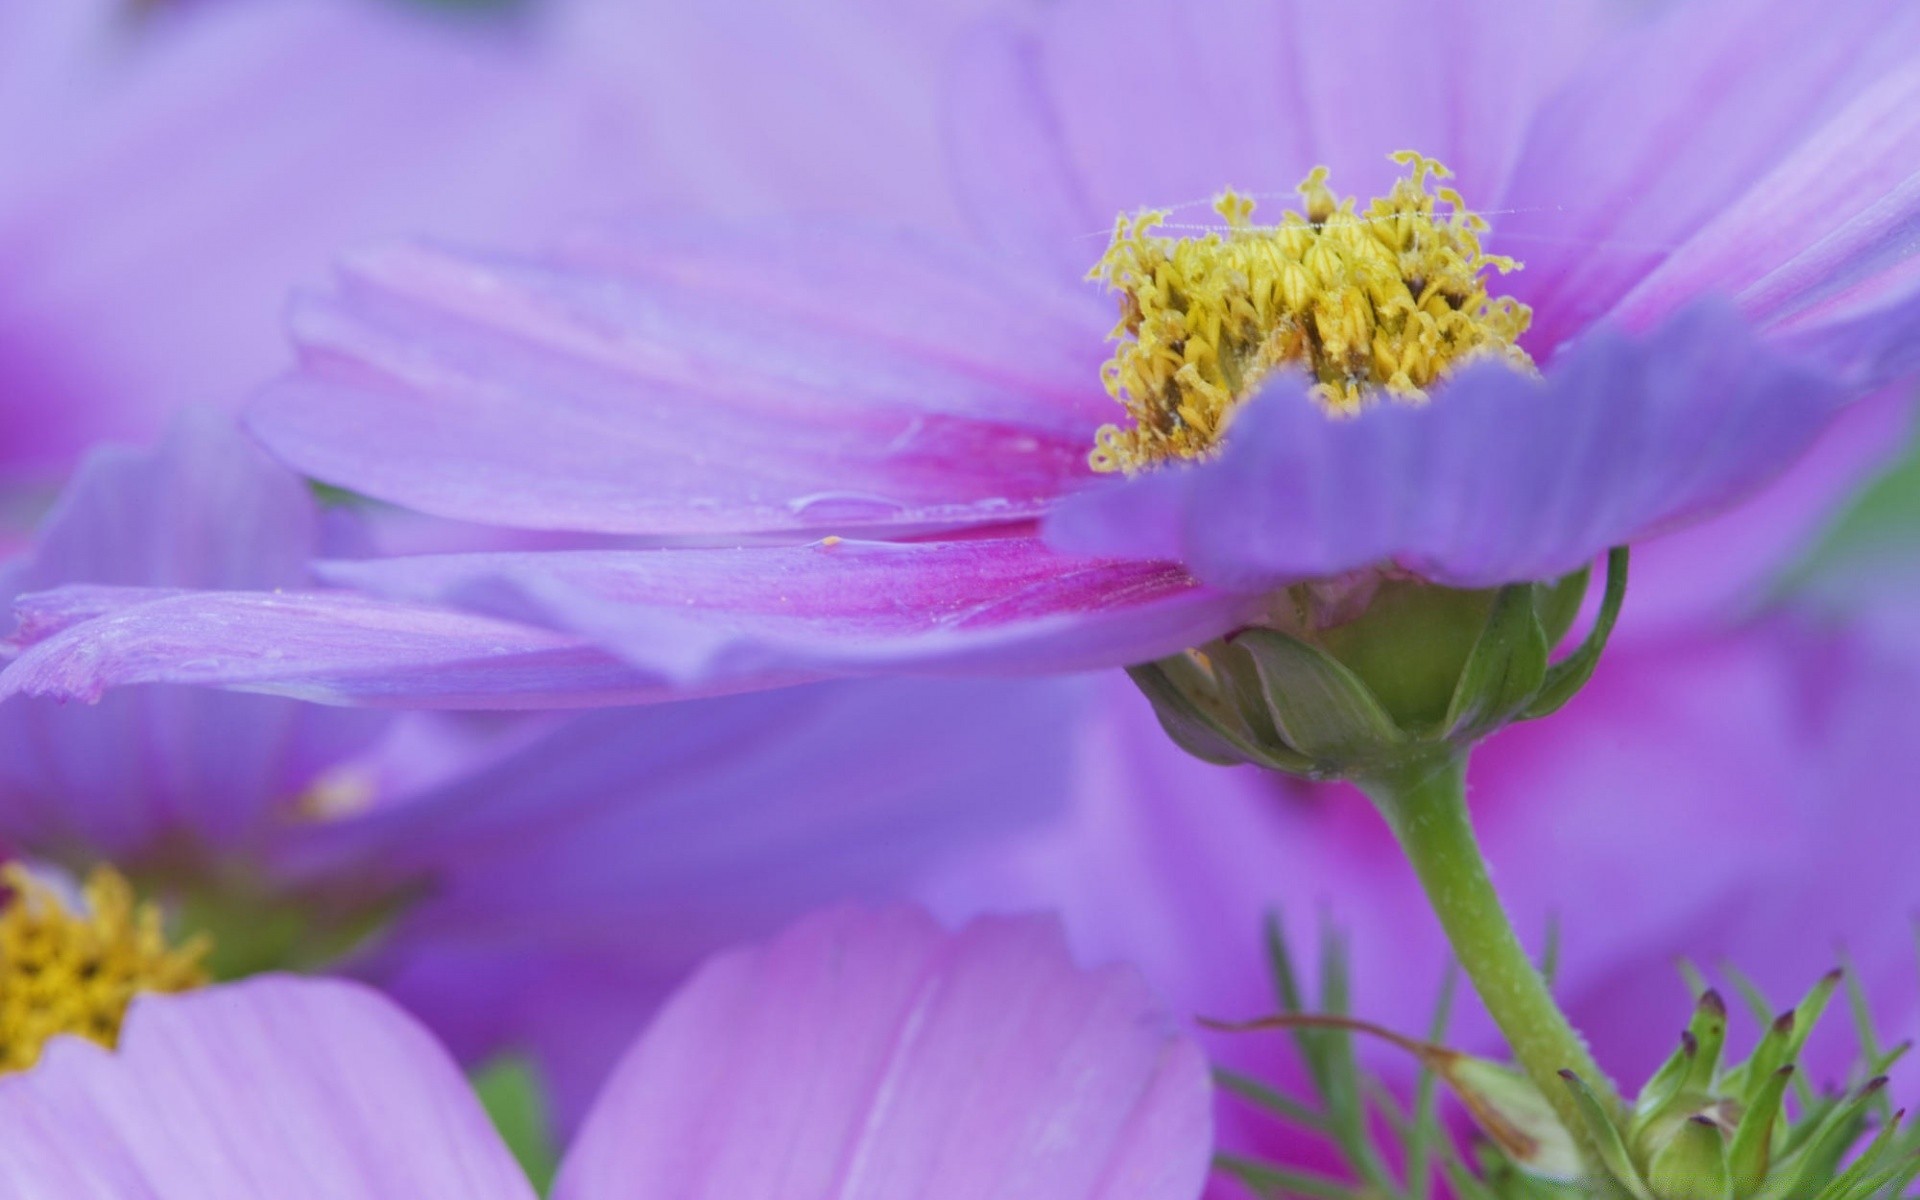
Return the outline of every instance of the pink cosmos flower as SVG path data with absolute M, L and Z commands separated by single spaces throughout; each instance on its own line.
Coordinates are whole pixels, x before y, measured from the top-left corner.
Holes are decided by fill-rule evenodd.
M 1211 1149 L 1207 1068 L 1191 1041 L 1173 1032 L 1137 977 L 1124 969 L 1078 970 L 1051 924 L 1038 918 L 986 920 L 949 934 L 914 909 L 837 910 L 809 917 L 769 944 L 714 957 L 674 998 L 621 1062 L 564 1163 L 553 1194 L 561 1200 L 775 1200 L 1001 1197 L 1017 1200 L 1183 1200 L 1200 1194 Z M 267 977 L 184 995 L 137 999 L 116 1052 L 76 1040 L 57 1041 L 35 1069 L 0 1079 L 0 1197 L 144 1195 L 163 1200 L 362 1196 L 374 1200 L 529 1200 L 535 1195 L 441 1047 L 389 1003 L 351 984 Z
M 475 611 L 593 641 L 635 668 L 634 697 L 695 694 L 874 672 L 1049 672 L 1146 661 L 1258 622 L 1275 588 L 1380 569 L 1471 587 L 1560 576 L 1606 550 L 1721 511 L 1792 465 L 1838 416 L 1884 430 L 1857 402 L 1912 376 L 1920 273 L 1912 246 L 1920 25 L 1909 6 L 1699 3 L 1613 24 L 1566 6 L 1382 3 L 1352 12 L 1223 3 L 1203 20 L 1144 2 L 1109 12 L 1071 3 L 979 29 L 957 62 L 950 139 L 961 194 L 998 249 L 949 245 L 903 230 L 763 224 L 746 233 L 656 225 L 585 233 L 541 260 L 408 245 L 358 256 L 333 294 L 303 299 L 293 317 L 304 365 L 257 404 L 252 428 L 278 455 L 318 478 L 432 513 L 518 525 L 673 539 L 662 549 L 443 556 L 327 566 L 323 577 L 361 594 L 168 600 L 96 595 L 84 614 L 56 596 L 26 602 L 31 626 L 52 632 L 8 669 L 7 689 L 89 696 L 116 683 L 165 678 L 298 693 L 338 701 L 525 705 L 605 697 L 590 681 L 525 680 L 498 639 L 459 631 Z M 1120 213 L 1234 184 L 1261 195 L 1326 164 L 1341 188 L 1384 194 L 1403 146 L 1439 156 L 1495 226 L 1484 247 L 1527 262 L 1507 283 L 1465 248 L 1463 206 L 1388 209 L 1481 270 L 1456 285 L 1502 289 L 1533 314 L 1517 344 L 1477 326 L 1459 362 L 1405 358 L 1426 343 L 1386 339 L 1349 389 L 1387 360 L 1432 381 L 1425 404 L 1375 400 L 1332 420 L 1288 363 L 1307 363 L 1325 400 L 1339 364 L 1284 355 L 1210 421 L 1231 426 L 1127 477 L 1097 475 L 1088 454 L 1126 414 L 1099 387 L 1112 301 L 1067 280 L 1100 255 L 1086 235 Z M 1382 72 L 1362 28 L 1379 26 L 1424 49 L 1426 69 Z M 1835 491 L 1831 465 L 1793 483 L 1788 525 L 1801 530 Z M 1190 393 L 1140 376 L 1123 396 L 1165 422 Z M 382 662 L 394 626 L 446 632 L 436 654 Z M 1336 272 L 1310 298 L 1321 322 L 1355 283 Z M 1141 76 L 1122 91 L 1107 85 L 1114 64 L 1141 59 Z M 1882 449 L 1857 438 L 1837 456 L 1855 467 Z M 1250 226 L 1224 245 L 1295 236 Z M 1422 268 L 1394 283 L 1430 303 Z M 1376 334 L 1403 311 L 1381 299 Z

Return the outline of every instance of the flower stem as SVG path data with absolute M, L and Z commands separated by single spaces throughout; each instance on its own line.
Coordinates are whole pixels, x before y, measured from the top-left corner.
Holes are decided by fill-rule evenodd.
M 1612 1113 L 1620 1112 L 1620 1100 L 1579 1036 L 1553 1000 L 1545 982 L 1523 948 L 1492 885 L 1468 815 L 1464 790 L 1465 756 L 1362 784 L 1401 843 L 1461 964 L 1525 1072 L 1585 1150 L 1591 1164 L 1597 1164 L 1584 1118 L 1559 1072 L 1567 1068 L 1581 1076 Z

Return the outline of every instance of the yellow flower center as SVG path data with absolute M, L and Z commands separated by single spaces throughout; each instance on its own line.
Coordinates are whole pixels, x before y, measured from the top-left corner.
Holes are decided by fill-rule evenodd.
M 1515 259 L 1484 253 L 1478 236 L 1489 227 L 1453 188 L 1429 186 L 1450 174 L 1441 164 L 1410 151 L 1392 156 L 1409 172 L 1362 212 L 1327 188 L 1327 168 L 1316 168 L 1299 187 L 1305 212 L 1288 211 L 1277 226 L 1255 226 L 1253 200 L 1228 190 L 1214 206 L 1227 225 L 1196 237 L 1162 237 L 1167 211 L 1119 217 L 1111 244 L 1089 275 L 1120 295 L 1121 319 L 1112 336 L 1119 345 L 1101 373 L 1109 393 L 1126 408 L 1132 424 L 1104 426 L 1088 459 L 1096 471 L 1132 473 L 1173 458 L 1201 458 L 1213 453 L 1236 406 L 1276 369 L 1293 367 L 1313 375 L 1312 395 L 1332 414 L 1355 413 L 1371 392 L 1417 402 L 1458 363 L 1488 357 L 1531 371 L 1531 359 L 1514 343 L 1530 323 L 1531 310 L 1511 298 L 1490 298 L 1482 275 L 1519 269 Z
M 0 902 L 0 1074 L 32 1068 L 49 1039 L 62 1034 L 79 1035 L 109 1047 L 115 1046 L 125 1013 L 135 995 L 142 992 L 180 992 L 209 982 L 201 961 L 210 946 L 204 937 L 170 945 L 157 907 L 137 901 L 129 881 L 108 867 L 96 868 L 84 886 L 85 912 L 70 910 L 54 890 L 17 865 L 0 866 L 0 882 L 12 895 Z

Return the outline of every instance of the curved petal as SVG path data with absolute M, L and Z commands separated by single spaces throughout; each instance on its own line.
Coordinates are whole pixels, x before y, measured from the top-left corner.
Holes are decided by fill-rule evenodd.
M 1084 973 L 1073 966 L 1056 927 L 1041 919 L 987 919 L 949 935 L 916 910 L 838 910 L 811 917 L 767 946 L 715 958 L 682 989 L 617 1070 L 561 1171 L 557 1200 L 666 1200 L 774 1196 L 787 1200 L 949 1200 L 990 1195 L 1011 1200 L 1182 1200 L 1200 1195 L 1211 1150 L 1207 1067 L 1192 1043 L 1172 1034 L 1136 975 L 1120 969 Z
M 795 229 L 787 236 L 689 237 L 684 228 L 648 238 L 609 232 L 577 240 L 560 266 L 405 247 L 360 256 L 345 272 L 339 296 L 304 300 L 294 316 L 306 370 L 267 391 L 251 413 L 253 431 L 293 466 L 327 481 L 440 515 L 532 527 L 617 533 L 710 534 L 723 531 L 1001 522 L 1031 513 L 1067 485 L 1089 476 L 1085 459 L 1101 414 L 1099 308 L 1036 286 L 978 257 L 904 236 Z
M 1207 640 L 1236 625 L 1246 600 L 1201 587 L 1166 563 L 1086 560 L 1063 557 L 1028 535 L 947 542 L 863 542 L 830 538 L 812 545 L 710 549 L 474 555 L 332 563 L 324 569 L 334 582 L 380 595 L 460 604 L 581 634 L 677 689 L 692 693 L 732 690 L 834 675 L 877 673 L 1032 675 L 1143 662 Z
M 36 1068 L 0 1080 L 0 1195 L 75 1200 L 258 1200 L 334 1200 L 343 1196 L 436 1200 L 532 1200 L 534 1192 L 498 1138 L 462 1075 L 429 1035 L 391 1003 L 358 986 L 339 982 L 263 977 L 190 994 L 136 999 L 116 1053 L 73 1038 L 54 1042 Z
M 350 593 L 178 593 L 71 588 L 22 599 L 27 645 L 0 676 L 0 696 L 18 694 L 97 698 L 103 690 L 135 683 L 178 682 L 272 692 L 328 703 L 420 707 L 524 708 L 594 706 L 740 691 L 839 676 L 888 673 L 1038 675 L 1143 662 L 1207 640 L 1241 623 L 1246 598 L 1205 589 L 1168 564 L 1065 559 L 1029 536 L 940 543 L 823 542 L 815 545 L 732 549 L 469 554 L 328 564 L 331 579 L 393 600 Z
M 1731 501 L 1792 463 L 1838 410 L 1845 392 L 1833 378 L 1767 350 L 1731 311 L 1704 304 L 1685 311 L 1642 339 L 1599 329 L 1565 351 L 1539 380 L 1492 364 L 1468 366 L 1419 407 L 1380 402 L 1352 419 L 1329 419 L 1294 379 L 1271 386 L 1239 414 L 1220 458 L 1197 466 L 1159 471 L 1071 498 L 1048 523 L 1048 538 L 1068 551 L 1181 561 L 1205 585 L 1252 591 L 1390 561 L 1439 582 L 1470 587 L 1549 578 L 1577 568 L 1611 546 L 1633 541 Z
M 162 844 L 228 847 L 257 836 L 327 767 L 369 743 L 382 727 L 379 719 L 272 699 L 168 688 L 116 697 L 85 711 L 42 700 L 0 705 L 0 837 L 33 851 L 79 847 L 125 860 L 151 852 Z M 313 503 L 305 485 L 240 435 L 225 417 L 199 411 L 179 418 L 164 444 L 149 452 L 110 446 L 93 452 L 44 525 L 30 554 L 7 570 L 0 594 L 80 583 L 166 588 L 264 588 L 305 586 L 320 532 Z M 82 610 L 34 618 L 34 637 L 92 613 Z

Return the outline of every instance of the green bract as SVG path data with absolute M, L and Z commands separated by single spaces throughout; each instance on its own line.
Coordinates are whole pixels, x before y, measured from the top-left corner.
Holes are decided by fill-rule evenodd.
M 1738 1064 L 1723 1063 L 1727 1010 L 1718 993 L 1704 992 L 1678 1049 L 1643 1088 L 1627 1114 L 1611 1114 L 1596 1104 L 1583 1104 L 1589 1132 L 1599 1145 L 1610 1183 L 1635 1200 L 1876 1200 L 1895 1196 L 1920 1173 L 1920 1158 L 1901 1129 L 1901 1114 L 1886 1111 L 1884 1072 L 1906 1047 L 1870 1059 L 1864 1080 L 1839 1093 L 1816 1096 L 1796 1079 L 1798 1054 L 1843 977 L 1837 971 L 1823 978 L 1799 1005 L 1775 1018 L 1749 1057 Z M 1582 1098 L 1589 1096 L 1585 1081 L 1567 1071 L 1566 1085 Z M 1877 1121 L 1878 1131 L 1863 1149 L 1857 1145 Z
M 1613 626 L 1625 590 L 1627 551 L 1620 547 L 1609 554 L 1605 595 L 1594 628 L 1573 654 L 1555 664 L 1548 655 L 1572 625 L 1589 583 L 1586 569 L 1555 581 L 1481 590 L 1450 589 L 1414 580 L 1388 579 L 1369 586 L 1359 613 L 1347 618 L 1322 584 L 1304 585 L 1277 596 L 1272 622 L 1243 630 L 1191 651 L 1132 668 L 1129 673 L 1152 702 L 1167 733 L 1187 751 L 1210 762 L 1261 766 L 1312 779 L 1372 779 L 1393 777 L 1453 758 L 1506 723 L 1548 715 L 1564 705 L 1589 678 Z

